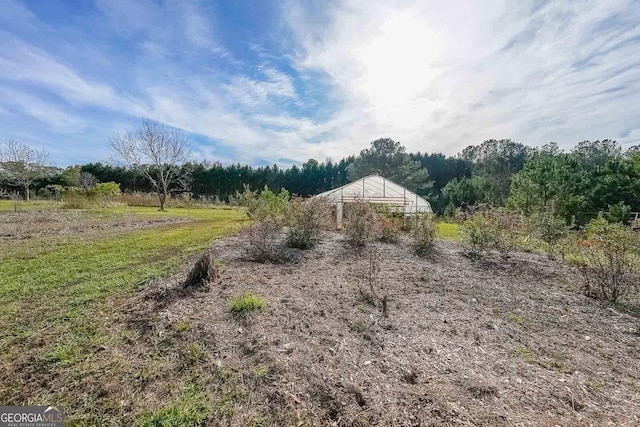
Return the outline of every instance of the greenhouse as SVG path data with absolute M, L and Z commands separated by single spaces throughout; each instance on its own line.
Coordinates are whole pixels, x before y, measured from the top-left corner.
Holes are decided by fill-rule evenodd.
M 391 210 L 406 217 L 422 213 L 432 213 L 431 205 L 427 200 L 413 192 L 390 180 L 379 175 L 369 175 L 343 186 L 319 194 L 313 197 L 325 197 L 336 206 L 336 221 L 339 229 L 342 225 L 343 207 L 345 203 L 350 203 L 361 201 L 370 203 L 387 205 Z

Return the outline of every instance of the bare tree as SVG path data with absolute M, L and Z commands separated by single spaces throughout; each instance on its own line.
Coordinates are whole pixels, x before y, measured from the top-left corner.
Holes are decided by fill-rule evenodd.
M 10 181 L 20 186 L 24 189 L 26 202 L 30 200 L 30 188 L 34 180 L 44 173 L 49 156 L 45 149 L 39 150 L 34 149 L 29 146 L 13 140 L 8 140 L 0 150 L 0 167 L 7 175 Z
M 83 189 L 83 191 L 87 192 L 88 190 L 93 189 L 96 185 L 97 181 L 96 177 L 92 174 L 88 172 L 81 172 L 79 176 L 78 182 L 78 186 Z
M 180 170 L 179 165 L 187 160 L 190 154 L 188 139 L 182 132 L 175 128 L 167 126 L 155 120 L 144 119 L 140 128 L 134 131 L 121 134 L 117 133 L 110 138 L 109 144 L 114 154 L 130 168 L 138 170 L 148 179 L 156 191 L 159 198 L 160 210 L 163 211 L 170 188 L 179 178 Z

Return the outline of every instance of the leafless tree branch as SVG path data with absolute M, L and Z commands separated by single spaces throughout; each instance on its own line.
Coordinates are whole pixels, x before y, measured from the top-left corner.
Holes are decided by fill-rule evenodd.
M 185 134 L 176 128 L 170 127 L 154 120 L 144 119 L 140 128 L 133 132 L 117 133 L 110 138 L 109 145 L 114 155 L 121 160 L 130 168 L 138 170 L 149 180 L 159 196 L 160 210 L 164 210 L 166 199 L 171 186 L 176 180 L 178 176 L 179 166 L 187 160 L 190 154 L 188 140 Z
M 7 175 L 12 182 L 23 187 L 25 194 L 25 198 L 28 202 L 30 198 L 30 187 L 34 180 L 44 172 L 45 166 L 49 159 L 49 155 L 44 149 L 40 150 L 34 149 L 27 145 L 13 140 L 8 140 L 0 149 L 0 167 Z

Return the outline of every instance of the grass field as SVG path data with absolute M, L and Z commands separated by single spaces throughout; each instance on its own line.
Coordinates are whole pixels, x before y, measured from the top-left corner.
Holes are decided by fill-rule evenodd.
M 0 270 L 0 401 L 19 404 L 57 402 L 64 404 L 70 396 L 69 390 L 38 386 L 31 374 L 39 376 L 81 375 L 96 358 L 97 349 L 107 346 L 115 339 L 110 326 L 119 315 L 119 302 L 133 294 L 137 288 L 151 279 L 165 275 L 184 263 L 186 258 L 211 244 L 214 239 L 229 233 L 244 221 L 245 215 L 233 209 L 170 209 L 166 212 L 158 212 L 156 208 L 134 207 L 95 210 L 81 214 L 98 222 L 124 216 L 135 225 L 121 231 L 106 229 L 84 234 L 47 235 L 16 241 L 1 241 Z M 135 226 L 137 220 L 172 218 L 184 221 L 140 227 Z M 51 204 L 35 203 L 19 204 L 19 210 L 51 209 Z M 13 212 L 13 202 L 0 202 L 0 211 Z M 67 372 L 60 367 L 72 367 Z
M 441 222 L 437 222 L 438 232 L 438 237 L 444 240 L 448 240 L 457 241 L 461 239 L 461 235 L 459 229 L 458 223 Z
M 0 389 L 0 400 L 6 404 L 60 404 L 66 407 L 73 425 L 111 424 L 109 419 L 122 421 L 127 408 L 100 395 L 85 395 L 88 390 L 111 383 L 137 381 L 149 374 L 145 369 L 132 371 L 126 357 L 114 351 L 130 338 L 132 333 L 125 325 L 123 307 L 140 288 L 175 271 L 192 255 L 209 246 L 216 239 L 242 226 L 247 217 L 237 210 L 229 208 L 175 208 L 162 212 L 150 207 L 119 207 L 84 210 L 61 209 L 58 203 L 0 201 Z M 195 381 L 176 385 L 175 395 L 168 402 L 160 401 L 160 414 L 153 411 L 136 416 L 135 423 L 142 425 L 157 425 L 157 419 L 171 419 L 171 401 L 182 401 L 180 411 L 188 410 L 198 392 L 191 389 L 197 385 Z M 440 238 L 454 240 L 459 238 L 456 224 L 438 223 Z M 24 228 L 19 238 L 2 234 L 13 227 Z M 181 419 L 198 416 L 195 407 L 194 414 L 180 414 Z M 166 360 L 152 360 L 151 364 L 168 365 Z

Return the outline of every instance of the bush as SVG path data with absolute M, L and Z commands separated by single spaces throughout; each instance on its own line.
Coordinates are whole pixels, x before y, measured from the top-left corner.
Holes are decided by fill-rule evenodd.
M 400 222 L 398 218 L 391 218 L 384 216 L 380 216 L 378 220 L 378 226 L 380 230 L 380 237 L 379 237 L 382 242 L 389 243 L 393 244 L 398 242 L 402 227 L 402 223 Z
M 502 257 L 506 258 L 517 248 L 523 233 L 525 226 L 525 220 L 522 215 L 501 209 L 490 209 L 484 212 L 489 221 L 491 240 L 491 247 L 499 252 Z
M 488 218 L 482 213 L 477 213 L 462 223 L 460 228 L 463 238 L 463 245 L 469 254 L 476 256 L 478 256 L 491 249 L 492 236 L 491 235 L 492 230 Z
M 560 244 L 568 235 L 570 228 L 566 223 L 564 219 L 554 214 L 554 211 L 545 211 L 534 213 L 529 220 L 529 226 L 534 236 L 544 243 L 549 259 L 554 259 Z
M 345 206 L 345 230 L 348 242 L 353 246 L 358 247 L 362 247 L 374 237 L 376 228 L 379 220 L 379 216 L 369 203 L 360 200 Z
M 485 209 L 476 213 L 468 219 L 462 224 L 461 229 L 463 236 L 463 242 L 469 253 L 473 255 L 479 255 L 490 250 L 497 250 L 504 258 L 508 257 L 510 253 L 516 249 L 524 229 L 524 218 L 522 215 L 510 212 L 503 209 Z
M 247 256 L 251 260 L 263 263 L 268 261 L 276 263 L 282 262 L 286 260 L 286 254 L 282 240 L 282 227 L 280 223 L 273 219 L 266 219 L 243 229 L 240 233 L 240 237 L 243 242 L 244 249 Z
M 323 198 L 313 198 L 306 200 L 298 198 L 293 200 L 289 205 L 287 211 L 287 220 L 289 227 L 287 237 L 287 242 L 288 246 L 301 249 L 309 249 L 313 247 L 320 241 L 322 230 L 328 226 L 330 217 L 330 204 Z
M 614 205 L 608 205 L 609 210 L 607 216 L 607 221 L 615 223 L 619 222 L 621 223 L 628 224 L 631 219 L 631 206 L 627 205 L 622 201 L 621 201 Z
M 437 225 L 432 214 L 423 214 L 416 217 L 415 225 L 412 231 L 412 245 L 415 252 L 418 256 L 423 256 L 433 251 L 435 239 L 437 235 Z
M 230 302 L 230 310 L 235 314 L 244 314 L 263 309 L 266 305 L 266 304 L 262 297 L 254 293 L 244 293 L 233 298 Z
M 588 223 L 584 238 L 578 242 L 580 265 L 585 293 L 590 296 L 599 298 L 614 302 L 628 293 L 637 290 L 640 279 L 637 249 L 639 241 L 638 237 L 634 231 L 620 223 L 609 223 L 602 215 Z
M 245 185 L 243 193 L 237 192 L 235 196 L 231 198 L 230 203 L 244 207 L 250 219 L 260 221 L 268 219 L 281 221 L 283 216 L 287 211 L 290 196 L 288 190 L 282 189 L 279 193 L 275 193 L 265 186 L 262 192 L 258 194 Z
M 199 257 L 191 271 L 189 273 L 184 285 L 185 288 L 197 288 L 207 290 L 209 289 L 211 283 L 217 282 L 220 278 L 220 272 L 215 263 L 212 254 L 207 250 Z
M 97 183 L 94 188 L 95 193 L 99 196 L 106 197 L 112 197 L 121 194 L 120 186 L 121 185 L 117 183 L 112 181 L 111 182 Z

